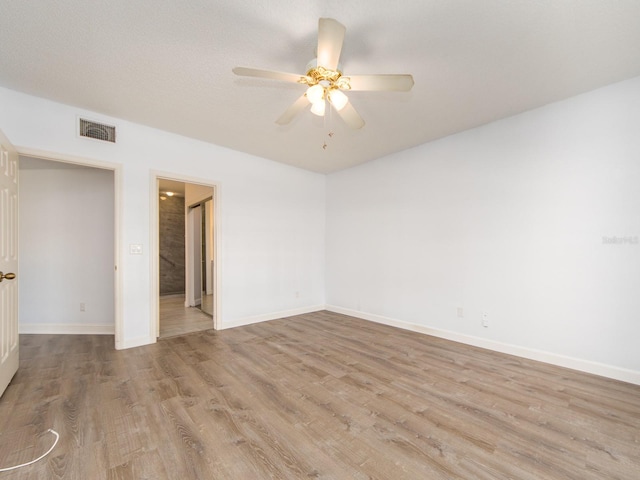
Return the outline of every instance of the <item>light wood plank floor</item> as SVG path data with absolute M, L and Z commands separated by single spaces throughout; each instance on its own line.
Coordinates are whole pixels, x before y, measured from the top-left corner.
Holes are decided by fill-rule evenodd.
M 222 331 L 209 331 L 160 340 L 156 345 L 115 352 L 111 336 L 21 335 L 21 368 L 0 402 L 0 467 L 25 462 L 44 452 L 53 441 L 52 434 L 39 436 L 50 427 L 61 433 L 61 441 L 48 458 L 24 469 L 0 475 L 1 479 L 292 479 L 315 478 L 338 479 L 640 479 L 640 387 L 430 337 L 327 312 L 321 312 Z
M 212 316 L 208 315 L 198 308 L 194 307 L 184 307 L 185 297 L 181 295 L 171 296 L 161 296 L 159 302 L 159 324 L 160 328 L 159 335 L 162 338 L 196 332 L 213 328 L 213 320 Z

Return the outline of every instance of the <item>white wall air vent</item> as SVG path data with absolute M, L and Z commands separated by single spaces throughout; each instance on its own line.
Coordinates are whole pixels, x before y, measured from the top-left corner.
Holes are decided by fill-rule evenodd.
M 115 143 L 116 141 L 116 133 L 115 126 L 111 126 L 80 118 L 79 121 L 79 136 Z

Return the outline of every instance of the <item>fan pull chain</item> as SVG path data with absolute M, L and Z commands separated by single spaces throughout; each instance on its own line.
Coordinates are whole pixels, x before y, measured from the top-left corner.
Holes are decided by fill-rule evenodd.
M 325 150 L 328 148 L 328 144 L 327 143 L 335 134 L 334 132 L 330 131 L 327 133 L 327 137 L 329 137 L 323 144 L 322 148 Z
M 329 105 L 329 110 L 328 117 L 329 115 L 329 119 L 327 122 L 327 115 L 325 115 L 323 120 L 324 122 L 324 129 L 329 132 L 327 133 L 328 139 L 325 139 L 325 140 L 322 146 L 323 150 L 327 150 L 328 146 L 327 142 L 334 136 L 334 132 L 332 131 L 331 130 L 330 126 L 332 122 L 332 113 L 333 107 L 331 103 L 327 102 Z M 329 127 L 327 129 L 327 123 L 329 123 Z

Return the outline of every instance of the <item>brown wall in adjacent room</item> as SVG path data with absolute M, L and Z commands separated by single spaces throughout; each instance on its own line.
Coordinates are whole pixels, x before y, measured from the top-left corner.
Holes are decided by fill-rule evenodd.
M 160 295 L 180 294 L 185 292 L 185 201 L 183 197 L 172 196 L 159 201 L 159 281 Z

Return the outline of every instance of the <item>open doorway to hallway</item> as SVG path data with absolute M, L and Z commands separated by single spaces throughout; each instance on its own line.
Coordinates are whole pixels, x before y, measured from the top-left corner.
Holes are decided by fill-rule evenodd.
M 19 190 L 20 212 L 19 248 L 21 268 L 19 306 L 20 332 L 32 334 L 115 334 L 117 329 L 116 312 L 116 228 L 116 172 L 110 168 L 26 155 L 19 155 L 20 186 Z
M 168 337 L 213 328 L 215 324 L 216 305 L 215 234 L 215 186 L 192 183 L 173 178 L 157 177 L 158 207 L 158 318 L 158 337 Z

